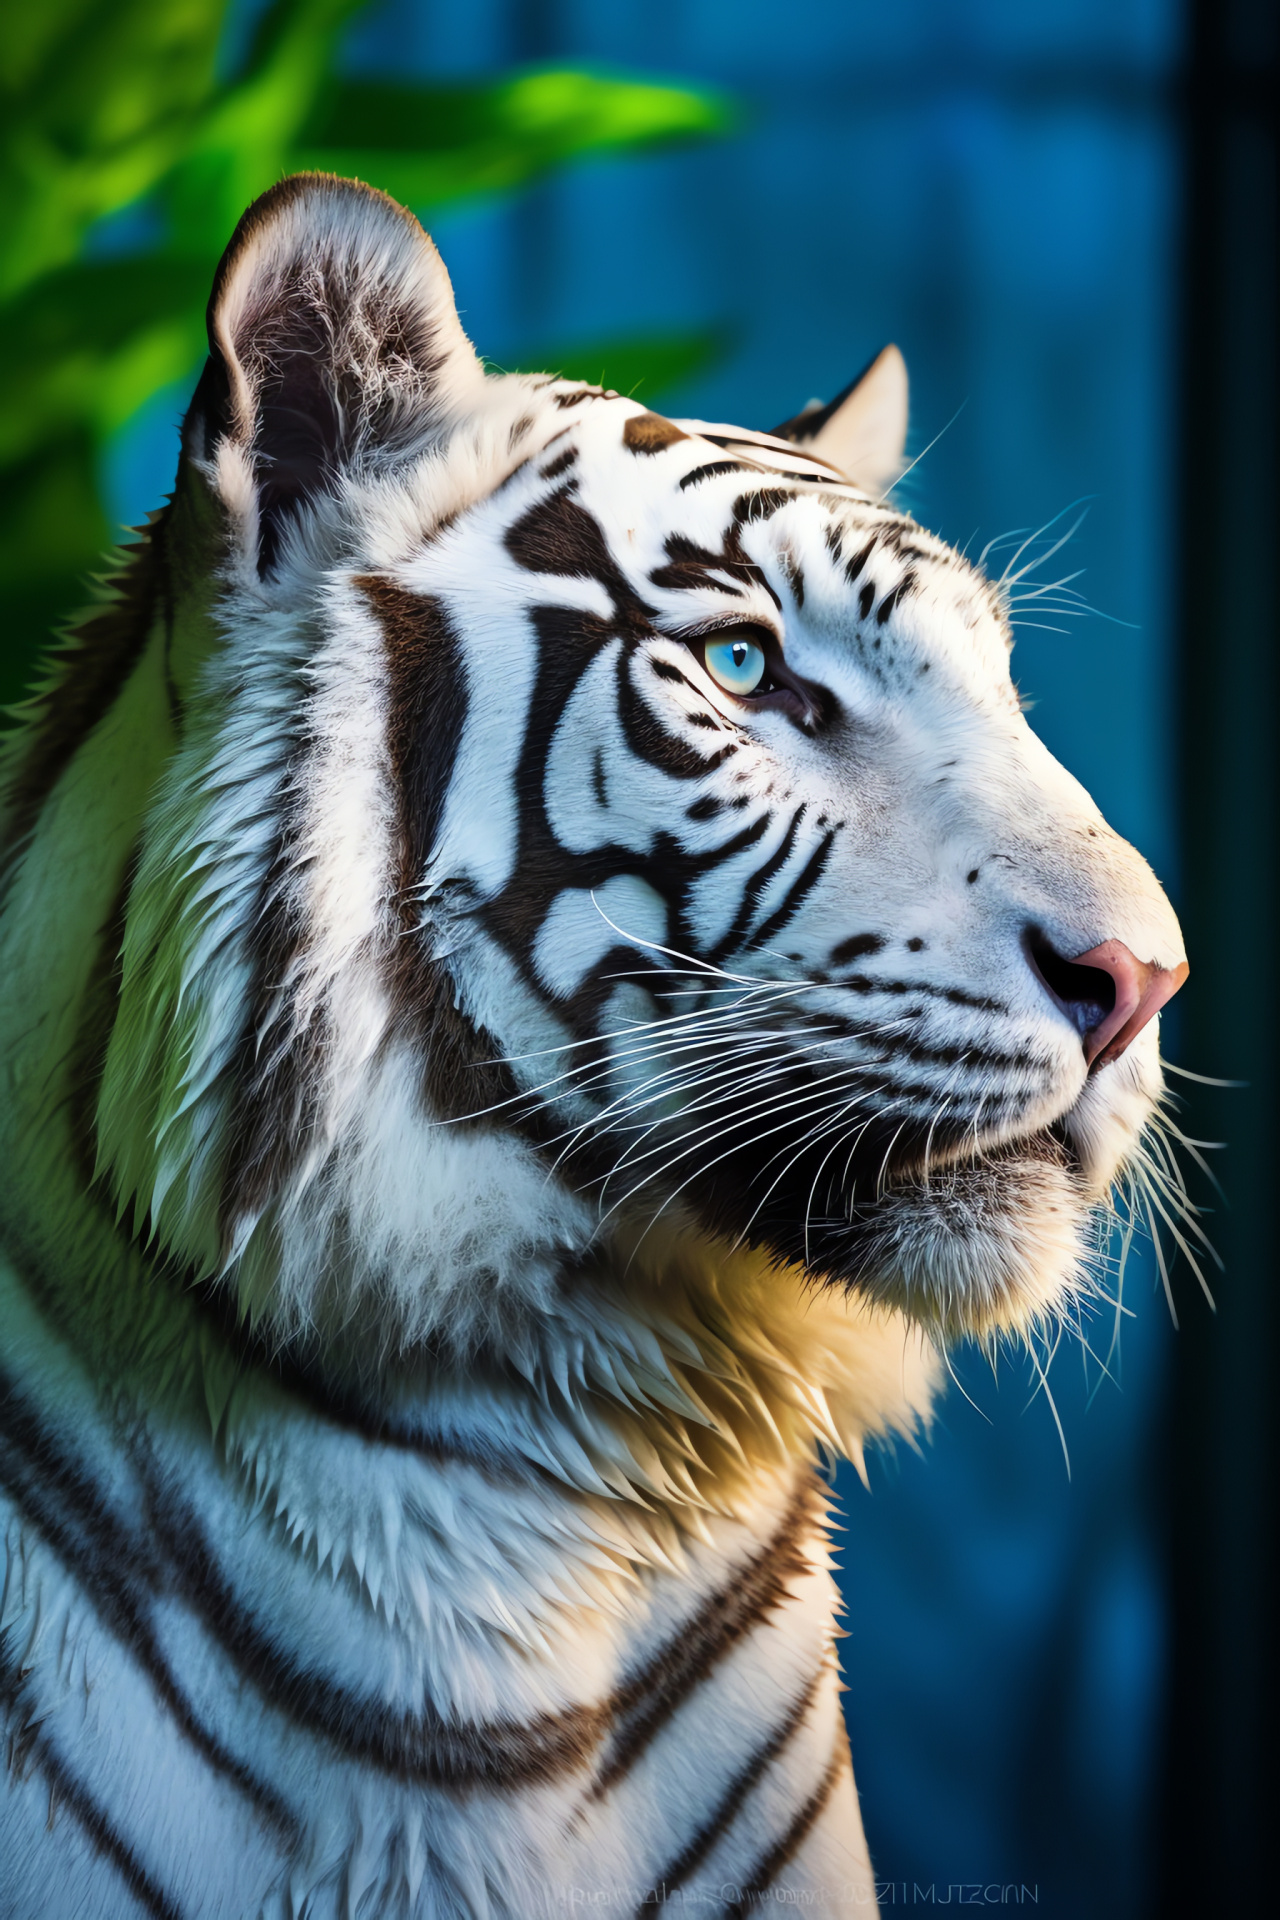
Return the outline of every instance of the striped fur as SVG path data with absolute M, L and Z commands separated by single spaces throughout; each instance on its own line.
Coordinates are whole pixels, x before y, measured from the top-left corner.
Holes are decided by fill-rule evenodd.
M 283 184 L 245 215 L 210 300 L 210 359 L 185 425 L 177 489 L 58 661 L 11 748 L 0 967 L 6 979 L 0 1653 L 9 1789 L 0 1806 L 0 1907 L 6 1915 L 542 1916 L 580 1903 L 637 1912 L 654 1889 L 727 1915 L 806 1891 L 868 1903 L 871 1883 L 840 1712 L 822 1458 L 926 1420 L 942 1340 L 1028 1328 L 1084 1288 L 1092 1217 L 1134 1149 L 1161 1087 L 1154 1031 L 1096 1075 L 1025 959 L 1029 926 L 1069 953 L 1110 937 L 1174 966 L 1180 935 L 1153 877 L 1028 731 L 1011 685 L 1001 598 L 977 570 L 866 489 L 897 471 L 903 398 L 892 359 L 838 406 L 771 435 L 657 417 L 622 397 L 555 380 L 486 374 L 460 331 L 442 264 L 414 221 L 370 190 L 310 175 Z M 772 678 L 740 700 L 704 664 L 708 630 L 760 635 Z

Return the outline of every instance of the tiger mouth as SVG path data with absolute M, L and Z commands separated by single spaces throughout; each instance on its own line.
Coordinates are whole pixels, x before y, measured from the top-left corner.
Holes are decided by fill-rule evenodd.
M 918 1162 L 893 1169 L 876 1199 L 853 1203 L 851 1212 L 872 1215 L 883 1199 L 896 1194 L 926 1194 L 976 1181 L 992 1182 L 1024 1165 L 1051 1167 L 1084 1189 L 1084 1171 L 1079 1153 L 1061 1118 L 1044 1127 L 965 1152 L 932 1155 L 928 1164 Z
M 902 1157 L 857 1189 L 836 1183 L 824 1194 L 808 1172 L 768 1189 L 767 1179 L 753 1190 L 711 1181 L 695 1196 L 705 1223 L 734 1243 L 751 1245 L 803 1272 L 810 1280 L 898 1310 L 943 1342 L 1000 1332 L 1024 1332 L 1084 1285 L 1092 1201 L 1080 1159 L 1063 1122 L 1058 1121 L 1013 1138 L 975 1147 L 971 1142 Z

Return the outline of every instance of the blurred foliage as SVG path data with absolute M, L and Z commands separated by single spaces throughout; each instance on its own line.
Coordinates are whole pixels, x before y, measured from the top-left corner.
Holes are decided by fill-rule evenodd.
M 8 625 L 0 649 L 0 700 L 15 697 L 51 624 L 83 597 L 83 583 L 112 539 L 98 485 L 101 447 L 155 392 L 191 376 L 204 348 L 204 305 L 216 261 L 246 203 L 283 174 L 301 167 L 358 175 L 425 213 L 468 196 L 510 191 L 580 156 L 716 134 L 728 126 L 729 108 L 712 93 L 578 71 L 528 70 L 484 84 L 442 86 L 341 78 L 335 69 L 340 33 L 366 0 L 271 0 L 233 72 L 225 71 L 227 0 L 41 0 L 38 6 L 6 8 L 0 41 L 0 569 Z M 668 385 L 714 357 L 715 337 L 701 335 L 549 353 L 546 364 L 574 373 L 586 367 L 628 392 L 645 372 Z
M 523 370 L 554 373 L 560 377 L 611 388 L 625 395 L 643 397 L 648 401 L 684 383 L 722 360 L 731 343 L 731 336 L 724 328 L 684 333 L 616 336 L 577 345 L 561 343 L 533 349 L 521 356 Z

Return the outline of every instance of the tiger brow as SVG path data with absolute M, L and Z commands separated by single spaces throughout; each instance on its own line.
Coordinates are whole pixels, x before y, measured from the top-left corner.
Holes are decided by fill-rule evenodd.
M 757 463 L 736 459 L 727 459 L 705 463 L 692 469 L 683 476 L 679 483 L 679 490 L 684 490 L 702 480 L 732 472 L 762 473 L 767 470 Z

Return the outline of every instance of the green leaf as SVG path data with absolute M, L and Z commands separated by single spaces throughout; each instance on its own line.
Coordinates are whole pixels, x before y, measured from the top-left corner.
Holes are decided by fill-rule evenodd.
M 611 78 L 585 71 L 556 69 L 531 71 L 489 86 L 401 88 L 364 82 L 346 85 L 333 92 L 313 134 L 293 154 L 293 164 L 362 178 L 418 209 L 437 207 L 466 196 L 509 191 L 554 168 L 583 156 L 717 134 L 729 124 L 730 110 L 723 98 L 710 92 Z

